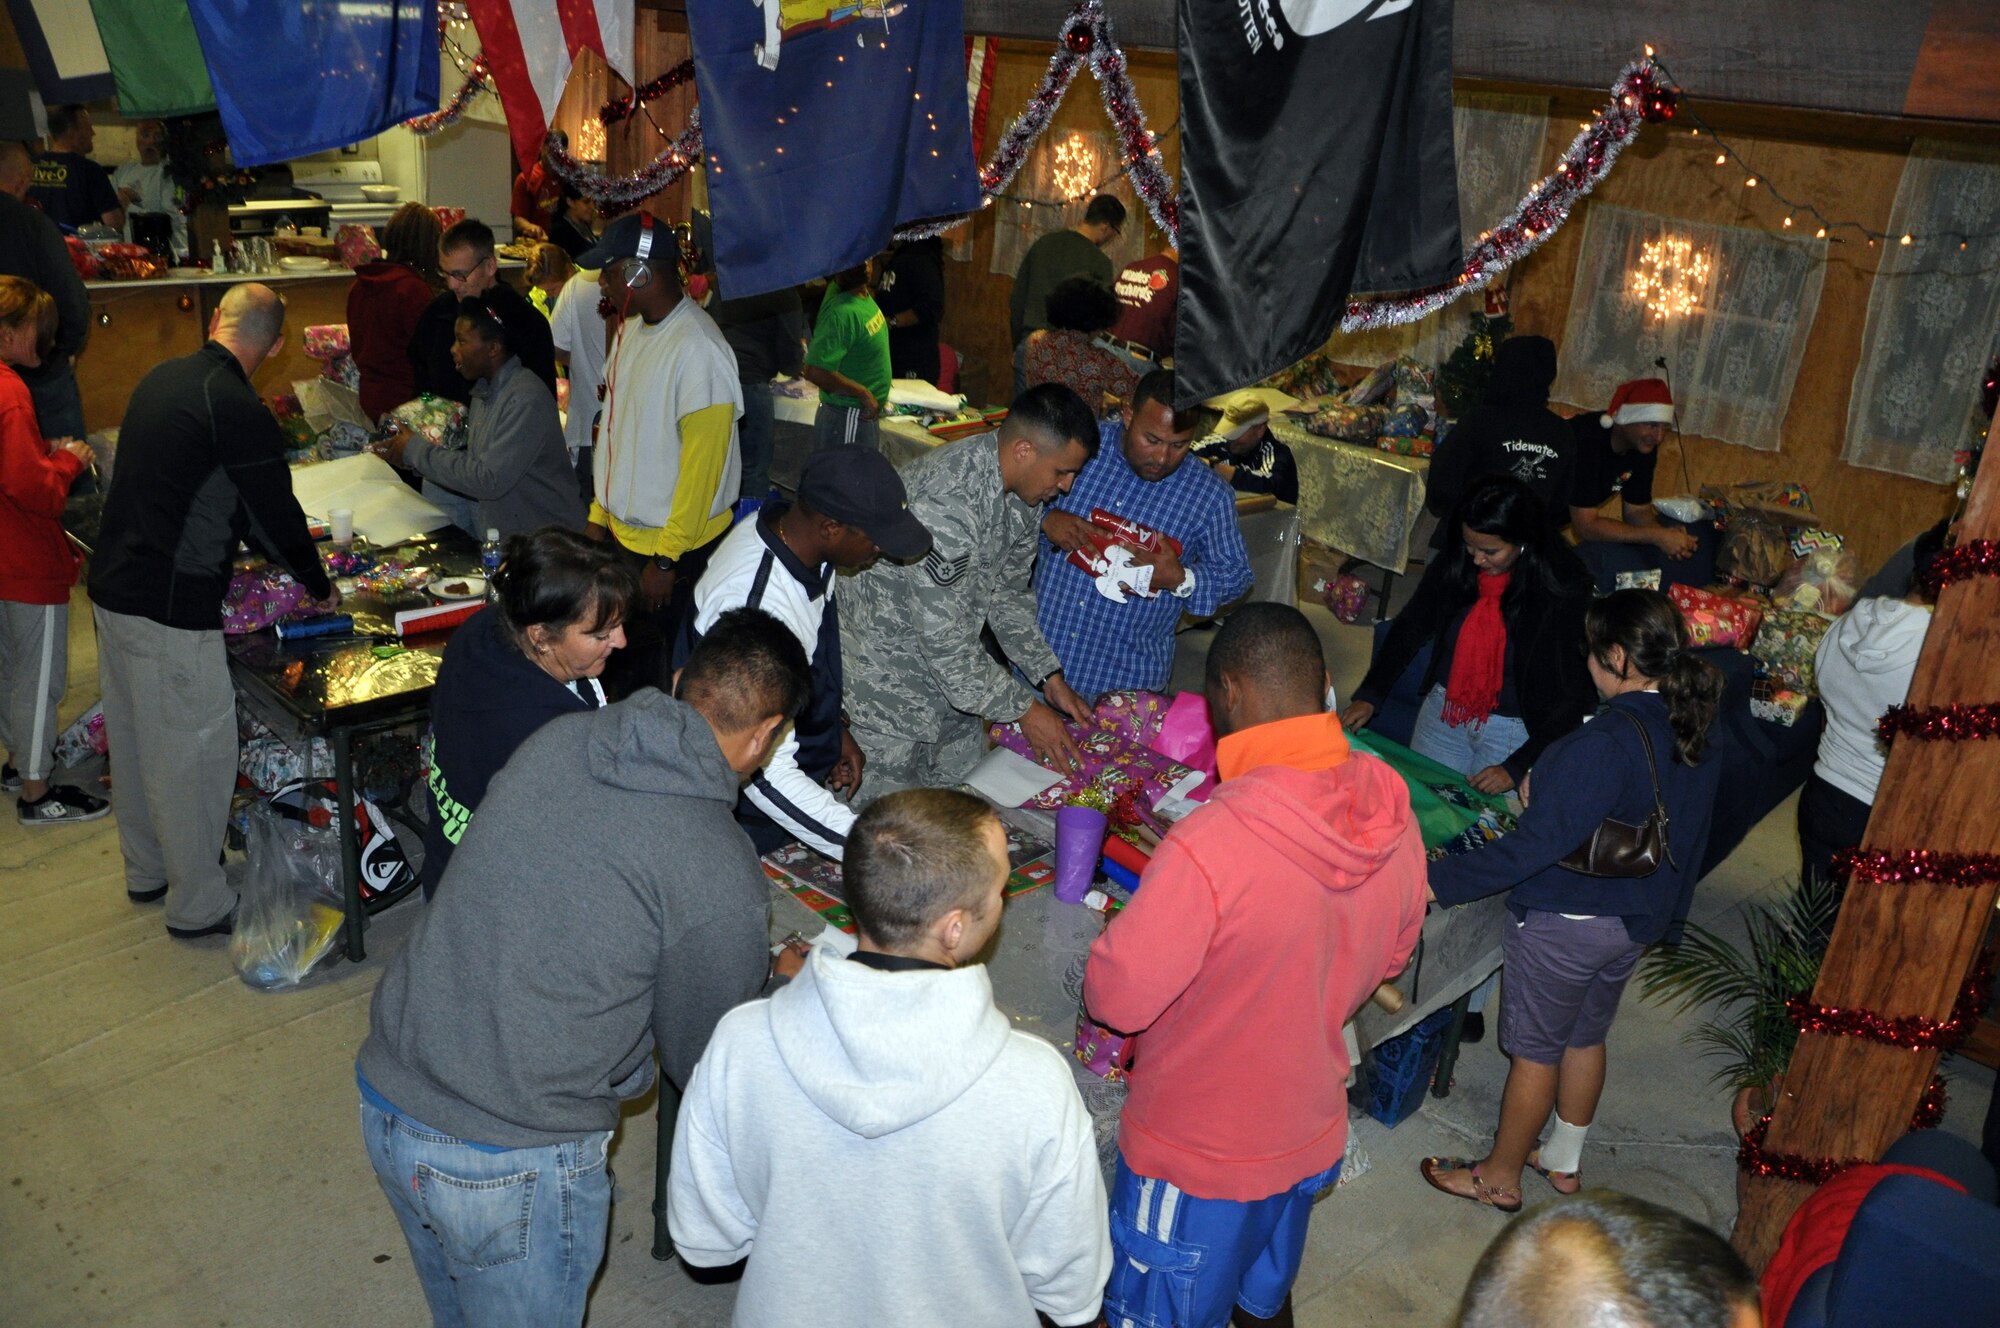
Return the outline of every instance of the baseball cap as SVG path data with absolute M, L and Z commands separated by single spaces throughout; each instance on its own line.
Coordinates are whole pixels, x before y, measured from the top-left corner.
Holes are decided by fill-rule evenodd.
M 593 246 L 575 257 L 574 264 L 578 268 L 601 270 L 610 264 L 625 259 L 642 258 L 656 263 L 678 258 L 678 241 L 670 225 L 654 220 L 648 226 L 646 213 L 631 213 L 611 223 Z
M 843 445 L 816 452 L 806 461 L 797 491 L 800 500 L 821 514 L 861 529 L 889 558 L 907 562 L 927 554 L 932 546 L 932 534 L 909 510 L 904 483 L 886 457 L 871 448 Z

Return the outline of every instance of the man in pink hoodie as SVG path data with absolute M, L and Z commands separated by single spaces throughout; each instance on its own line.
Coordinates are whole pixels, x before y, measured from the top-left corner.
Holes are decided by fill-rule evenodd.
M 1083 996 L 1093 1020 L 1136 1037 L 1111 1206 L 1114 1264 L 1103 1307 L 1112 1328 L 1194 1328 L 1292 1322 L 1290 1292 L 1303 1250 L 1313 1197 L 1334 1182 L 1346 1146 L 1348 1063 L 1341 1028 L 1381 982 L 1401 971 L 1417 943 L 1425 910 L 1424 853 L 1405 787 L 1385 763 L 1350 750 L 1336 718 L 1322 707 L 1329 681 L 1317 635 L 1296 608 L 1261 602 L 1234 611 L 1210 648 L 1204 689 L 1218 741 L 1219 788 L 1210 802 L 1177 825 L 1156 851 L 1130 904 L 1092 948 Z

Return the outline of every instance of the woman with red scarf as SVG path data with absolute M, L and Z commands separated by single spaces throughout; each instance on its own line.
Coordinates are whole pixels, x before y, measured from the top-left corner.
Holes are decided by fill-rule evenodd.
M 1396 618 L 1341 720 L 1350 729 L 1364 727 L 1425 644 L 1434 647 L 1423 685 L 1426 696 L 1411 737 L 1411 749 L 1458 771 L 1484 793 L 1501 793 L 1517 787 L 1542 751 L 1593 713 L 1597 699 L 1582 654 L 1584 614 L 1591 600 L 1592 581 L 1527 485 L 1510 476 L 1495 476 L 1474 484 L 1449 518 L 1455 537 L 1430 563 L 1408 605 Z

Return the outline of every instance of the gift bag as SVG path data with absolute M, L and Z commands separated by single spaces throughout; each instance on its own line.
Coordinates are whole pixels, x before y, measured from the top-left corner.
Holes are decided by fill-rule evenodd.
M 53 755 L 56 768 L 72 767 L 94 756 L 105 756 L 108 749 L 102 705 L 99 701 L 59 734 L 54 745 Z
M 383 253 L 372 226 L 363 224 L 347 223 L 341 225 L 336 232 L 335 239 L 336 248 L 343 264 L 352 269 L 383 258 Z
M 1121 1082 L 1125 1077 L 1125 1069 L 1129 1059 L 1130 1039 L 1106 1029 L 1090 1020 L 1086 1012 L 1079 1010 L 1074 1039 L 1074 1054 L 1077 1060 L 1094 1074 L 1111 1082 Z
M 1205 697 L 1199 693 L 1182 692 L 1176 694 L 1167 708 L 1157 734 L 1150 743 L 1152 749 L 1189 768 L 1202 771 L 1208 778 L 1203 788 L 1217 779 L 1216 742 Z
M 1857 557 L 1839 543 L 1827 544 L 1822 543 L 1800 558 L 1779 580 L 1773 591 L 1773 602 L 1782 608 L 1815 613 L 1828 618 L 1836 617 L 1852 606 L 1861 577 Z
M 1683 615 L 1691 646 L 1723 646 L 1746 650 L 1755 639 L 1764 617 L 1763 607 L 1751 597 L 1726 595 L 1703 589 L 1678 584 L 1668 587 L 1666 593 Z
M 1788 526 L 1778 518 L 1764 511 L 1731 509 L 1728 513 L 1716 564 L 1718 571 L 1754 586 L 1769 587 L 1777 583 L 1792 564 Z
M 1326 583 L 1322 601 L 1336 619 L 1343 624 L 1356 625 L 1366 621 L 1367 603 L 1372 590 L 1364 579 L 1353 573 L 1341 573 Z
M 415 881 L 415 873 L 383 812 L 370 800 L 357 796 L 354 809 L 355 827 L 359 850 L 359 894 L 364 901 L 405 888 Z M 273 811 L 289 820 L 332 831 L 336 809 L 335 790 L 331 780 L 306 780 L 284 786 L 267 799 Z M 344 898 L 337 867 L 321 881 L 323 892 L 337 904 Z

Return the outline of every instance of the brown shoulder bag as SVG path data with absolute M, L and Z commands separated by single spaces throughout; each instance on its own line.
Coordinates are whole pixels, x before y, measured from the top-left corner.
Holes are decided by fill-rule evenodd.
M 1654 874 L 1664 862 L 1679 867 L 1670 850 L 1669 818 L 1661 793 L 1653 746 L 1645 723 L 1627 710 L 1614 710 L 1637 728 L 1646 756 L 1655 805 L 1651 814 L 1638 826 L 1607 817 L 1595 829 L 1588 840 L 1561 860 L 1559 866 L 1585 876 L 1612 878 L 1642 878 Z

